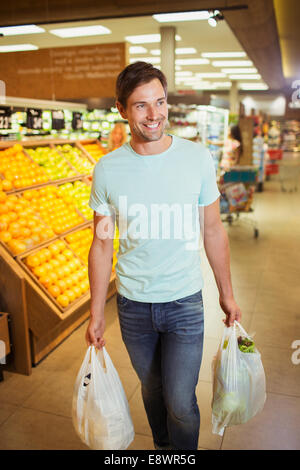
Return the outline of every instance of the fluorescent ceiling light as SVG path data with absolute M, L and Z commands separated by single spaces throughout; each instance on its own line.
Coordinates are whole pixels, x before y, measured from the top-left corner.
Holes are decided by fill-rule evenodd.
M 239 86 L 240 89 L 245 90 L 268 90 L 269 87 L 265 84 L 261 83 L 240 83 Z
M 257 73 L 257 69 L 255 68 L 223 68 L 225 69 L 221 69 L 221 72 L 228 74 L 236 74 L 234 73 L 243 74 L 248 74 Z
M 194 11 L 192 12 L 184 12 L 174 13 L 160 14 L 156 14 L 152 16 L 156 21 L 161 22 L 170 22 L 189 21 L 193 21 L 206 20 L 210 17 L 210 13 L 207 11 Z
M 153 43 L 157 43 L 161 42 L 161 35 L 159 34 L 148 34 L 144 35 L 125 36 L 125 40 L 133 44 L 140 44 Z M 182 39 L 177 33 L 175 37 L 176 41 L 180 41 Z
M 239 57 L 246 57 L 246 53 L 244 52 L 210 52 L 208 53 L 201 53 L 202 57 L 209 58 L 222 58 Z
M 178 65 L 175 65 L 175 71 L 179 71 L 182 70 L 182 67 Z
M 161 55 L 161 50 L 159 49 L 154 49 L 150 50 L 150 52 L 152 55 L 159 56 Z
M 229 78 L 233 80 L 239 80 L 239 79 L 243 80 L 247 79 L 248 80 L 256 80 L 261 79 L 261 75 L 257 74 L 249 74 L 251 75 L 245 74 L 237 74 L 233 75 L 229 75 Z
M 192 86 L 193 89 L 210 89 L 223 88 L 227 88 L 231 86 L 231 82 L 210 82 L 212 83 L 206 82 L 201 82 Z
M 59 37 L 64 38 L 80 37 L 87 36 L 100 35 L 111 34 L 111 30 L 107 28 L 100 25 L 91 25 L 93 26 L 76 27 L 66 28 L 62 28 L 49 30 L 50 33 Z
M 160 61 L 160 57 L 144 57 L 142 58 L 130 58 L 130 63 L 133 63 L 139 61 L 146 62 L 154 64 L 160 64 L 161 60 Z
M 209 60 L 207 59 L 195 58 L 193 59 L 176 59 L 175 62 L 178 65 L 197 65 L 208 64 L 209 62 Z
M 33 50 L 37 50 L 38 48 L 37 46 L 30 44 L 16 44 L 14 45 L 8 45 L 0 46 L 0 52 L 4 52 L 2 53 L 8 52 L 27 51 Z
M 183 77 L 192 76 L 193 74 L 193 72 L 189 71 L 179 71 L 176 73 L 176 77 Z
M 5 36 L 9 36 L 26 34 L 30 34 L 41 33 L 45 32 L 45 29 L 42 28 L 35 25 L 31 25 L 14 26 L 4 27 L 0 27 L 0 34 L 2 34 Z
M 197 53 L 197 52 L 195 48 L 177 48 L 176 47 L 175 52 L 177 55 L 184 54 L 193 54 Z M 161 50 L 159 49 L 154 49 L 149 52 L 153 55 L 159 56 L 160 54 L 161 56 Z
M 252 61 L 248 60 L 244 60 L 238 61 L 240 60 L 233 61 L 227 60 L 229 61 L 223 60 L 225 61 L 213 61 L 212 64 L 215 67 L 238 67 L 242 66 L 249 67 L 253 65 Z
M 179 55 L 182 54 L 192 54 L 197 53 L 197 50 L 195 48 L 189 47 L 191 48 L 177 48 L 175 49 L 175 53 Z
M 209 78 L 222 77 L 226 77 L 226 74 L 224 73 L 196 73 L 195 75 L 198 77 Z
M 146 53 L 148 52 L 147 49 L 141 46 L 131 46 L 129 49 L 130 54 L 137 54 Z

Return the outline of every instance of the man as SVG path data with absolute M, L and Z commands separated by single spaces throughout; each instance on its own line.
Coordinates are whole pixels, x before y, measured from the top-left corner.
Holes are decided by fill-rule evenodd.
M 143 400 L 156 449 L 196 450 L 198 443 L 200 417 L 195 393 L 202 356 L 204 319 L 203 314 L 202 289 L 203 282 L 200 269 L 199 240 L 200 230 L 204 232 L 204 246 L 218 286 L 221 306 L 226 316 L 225 323 L 229 326 L 242 316 L 233 296 L 230 275 L 228 239 L 219 216 L 219 195 L 212 158 L 204 146 L 164 133 L 168 117 L 166 79 L 162 72 L 147 63 L 137 62 L 126 67 L 118 77 L 116 89 L 118 110 L 123 118 L 128 120 L 131 132 L 131 141 L 101 159 L 95 166 L 90 201 L 91 208 L 95 211 L 94 220 L 95 233 L 89 256 L 89 270 L 91 293 L 91 317 L 86 336 L 87 343 L 101 349 L 105 343 L 103 336 L 105 327 L 104 310 L 107 289 L 111 273 L 115 216 L 117 217 L 120 234 L 120 246 L 116 268 L 117 303 L 122 336 L 134 368 L 141 380 Z M 200 227 L 198 208 L 204 212 L 205 224 Z

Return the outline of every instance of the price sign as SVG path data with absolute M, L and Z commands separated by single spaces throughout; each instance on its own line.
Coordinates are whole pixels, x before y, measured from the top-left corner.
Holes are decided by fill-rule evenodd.
M 11 115 L 12 113 L 10 109 L 8 108 L 0 108 L 0 129 L 3 130 L 11 129 Z
M 62 110 L 58 110 L 56 111 L 52 111 L 52 129 L 59 130 L 63 129 L 65 128 L 64 113 Z
M 26 126 L 28 129 L 39 130 L 43 129 L 42 110 L 30 109 L 27 112 L 27 117 Z
M 77 112 L 73 112 L 72 127 L 73 130 L 77 130 L 82 129 L 83 126 L 82 113 Z

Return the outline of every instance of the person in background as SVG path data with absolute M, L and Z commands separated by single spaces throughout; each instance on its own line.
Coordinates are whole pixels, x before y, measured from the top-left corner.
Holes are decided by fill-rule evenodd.
M 127 142 L 128 137 L 127 134 L 125 124 L 122 122 L 118 122 L 111 131 L 109 135 L 108 146 L 107 150 L 110 152 L 120 147 Z
M 238 125 L 234 125 L 230 127 L 228 138 L 225 142 L 224 146 L 223 155 L 221 161 L 220 166 L 222 170 L 227 171 L 233 166 L 238 164 L 242 153 L 242 142 L 240 130 Z

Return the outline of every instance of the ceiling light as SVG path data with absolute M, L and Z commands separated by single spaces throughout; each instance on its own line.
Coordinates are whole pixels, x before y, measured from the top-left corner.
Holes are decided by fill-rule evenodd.
M 233 80 L 242 80 L 246 79 L 251 80 L 256 80 L 261 79 L 261 75 L 257 74 L 236 74 L 234 75 L 230 75 L 229 78 Z
M 156 21 L 161 22 L 170 22 L 189 21 L 193 21 L 206 20 L 210 17 L 210 13 L 207 11 L 195 11 L 191 12 L 170 13 L 164 14 L 156 14 L 152 16 Z
M 207 59 L 195 58 L 193 59 L 176 59 L 175 62 L 178 65 L 197 65 L 208 64 L 209 62 L 209 60 Z
M 8 45 L 0 46 L 0 52 L 4 52 L 2 53 L 9 52 L 28 51 L 33 50 L 37 50 L 38 48 L 37 46 L 30 44 L 16 44 L 14 45 Z
M 215 67 L 235 67 L 242 66 L 249 67 L 253 65 L 252 61 L 248 60 L 239 60 L 234 61 L 227 60 L 229 61 L 223 60 L 225 61 L 213 61 L 212 64 Z
M 261 83 L 240 83 L 239 86 L 240 89 L 243 90 L 268 90 L 269 87 L 265 84 Z
M 198 77 L 209 78 L 222 77 L 226 77 L 226 74 L 224 73 L 196 73 L 195 75 Z
M 225 19 L 224 18 L 223 14 L 220 11 L 216 10 L 213 12 L 211 12 L 209 17 L 208 20 L 209 25 L 213 27 L 216 27 L 218 22 Z
M 161 60 L 160 61 L 160 57 L 145 57 L 141 58 L 130 58 L 130 63 L 138 62 L 139 61 L 155 64 L 160 64 Z
M 130 54 L 136 54 L 147 53 L 147 49 L 141 46 L 131 46 L 129 49 Z
M 88 36 L 99 35 L 111 34 L 111 30 L 107 28 L 100 25 L 92 25 L 94 26 L 74 27 L 68 28 L 64 28 L 49 30 L 50 33 L 59 37 L 64 38 L 68 38 Z
M 140 44 L 153 43 L 157 43 L 161 42 L 161 35 L 159 34 L 148 34 L 144 35 L 126 36 L 125 35 L 125 40 L 133 44 Z M 177 33 L 175 37 L 176 41 L 180 41 L 182 39 L 181 38 Z
M 209 58 L 222 58 L 239 57 L 246 57 L 246 53 L 244 52 L 210 52 L 208 53 L 201 53 L 202 57 Z
M 154 50 L 150 50 L 150 52 L 152 55 L 159 56 L 161 55 L 161 50 L 159 49 L 152 49 Z
M 42 28 L 35 25 L 21 25 L 23 26 L 18 26 L 0 27 L 0 34 L 5 36 L 9 36 L 26 34 L 30 34 L 41 33 L 45 32 L 45 29 Z
M 255 68 L 223 68 L 225 69 L 221 69 L 221 72 L 228 74 L 236 74 L 234 73 L 243 74 L 248 74 L 257 73 L 257 69 Z
M 179 55 L 182 54 L 192 54 L 197 53 L 197 50 L 195 48 L 189 47 L 191 48 L 177 48 L 175 49 L 175 53 Z
M 193 72 L 189 71 L 179 71 L 176 73 L 176 77 L 183 77 L 192 76 L 193 74 Z

